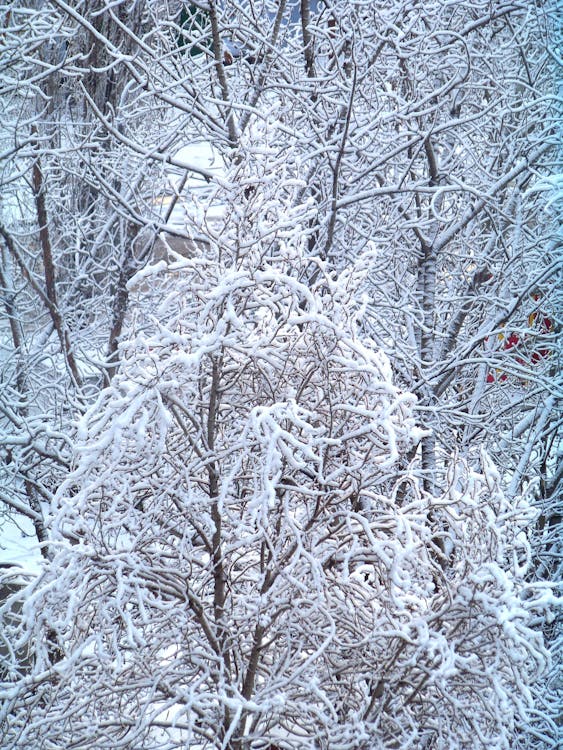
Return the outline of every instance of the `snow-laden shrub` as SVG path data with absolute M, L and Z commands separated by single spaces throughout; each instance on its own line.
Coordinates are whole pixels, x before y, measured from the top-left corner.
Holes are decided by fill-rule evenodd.
M 529 626 L 533 601 L 523 587 L 528 509 L 507 504 L 499 488 L 499 478 L 485 454 L 479 473 L 454 457 L 443 494 L 432 498 L 422 491 L 417 471 L 417 445 L 423 434 L 413 418 L 414 397 L 395 388 L 387 359 L 356 333 L 355 270 L 336 278 L 325 276 L 321 262 L 313 288 L 303 283 L 307 268 L 290 237 L 266 254 L 253 248 L 235 258 L 224 252 L 220 263 L 200 258 L 146 272 L 139 284 L 143 312 L 122 350 L 122 370 L 81 421 L 73 474 L 60 491 L 54 529 L 57 555 L 29 591 L 24 611 L 28 626 L 14 637 L 35 646 L 34 669 L 3 683 L 5 748 L 69 748 L 152 750 L 168 748 L 265 748 L 343 750 L 385 748 L 509 748 L 515 727 L 525 719 L 531 684 L 545 663 L 541 640 Z

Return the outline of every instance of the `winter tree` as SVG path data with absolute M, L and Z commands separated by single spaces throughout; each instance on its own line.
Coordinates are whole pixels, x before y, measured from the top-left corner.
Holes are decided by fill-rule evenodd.
M 550 581 L 560 579 L 560 256 L 556 202 L 542 189 L 557 167 L 556 8 L 551 3 L 298 1 L 186 2 L 159 0 L 70 2 L 2 3 L 3 136 L 1 234 L 2 355 L 0 500 L 7 518 L 27 517 L 46 560 L 45 573 L 26 591 L 22 617 L 6 604 L 5 718 L 10 746 L 131 747 L 556 747 L 555 686 L 542 695 L 532 684 L 545 666 L 540 629 L 557 652 Z M 194 143 L 218 155 L 219 171 L 195 158 Z
M 54 746 L 157 748 L 166 747 L 269 748 L 475 747 L 475 736 L 484 747 L 509 747 L 516 728 L 524 721 L 530 682 L 545 660 L 540 637 L 529 628 L 534 607 L 541 604 L 525 584 L 519 566 L 527 551 L 522 529 L 529 519 L 529 508 L 508 504 L 500 488 L 500 477 L 484 453 L 479 474 L 458 457 L 449 463 L 449 489 L 439 497 L 432 497 L 402 465 L 426 434 L 414 424 L 414 397 L 395 388 L 387 358 L 356 332 L 358 311 L 353 297 L 360 278 L 348 272 L 307 286 L 298 280 L 305 257 L 298 216 L 286 211 L 270 242 L 263 226 L 248 230 L 245 250 L 227 235 L 220 262 L 201 257 L 162 272 L 158 266 L 137 280 L 154 301 L 152 320 L 142 319 L 123 348 L 121 370 L 81 421 L 76 467 L 61 489 L 51 537 L 58 551 L 23 606 L 36 652 L 33 671 L 8 691 L 6 727 L 9 747 Z M 445 566 L 437 543 L 439 508 L 447 515 L 451 545 Z

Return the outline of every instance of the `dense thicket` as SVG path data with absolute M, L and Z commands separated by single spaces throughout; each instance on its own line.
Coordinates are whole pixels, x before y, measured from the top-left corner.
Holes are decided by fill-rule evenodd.
M 6 522 L 29 523 L 45 559 L 44 573 L 25 591 L 23 613 L 8 599 L 2 650 L 5 723 L 9 747 L 248 748 L 545 748 L 557 746 L 557 686 L 541 638 L 556 656 L 561 647 L 551 583 L 561 579 L 560 358 L 561 258 L 559 229 L 556 7 L 551 3 L 261 0 L 219 1 L 51 2 L 1 4 L 2 194 L 0 210 L 2 322 L 0 411 L 2 507 Z

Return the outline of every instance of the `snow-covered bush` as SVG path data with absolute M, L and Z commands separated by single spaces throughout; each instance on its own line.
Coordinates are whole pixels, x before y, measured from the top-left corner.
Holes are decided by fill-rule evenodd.
M 526 508 L 508 507 L 499 488 L 499 477 L 484 454 L 480 474 L 452 457 L 448 489 L 439 499 L 426 494 L 416 476 L 417 446 L 423 435 L 413 417 L 414 397 L 393 386 L 388 359 L 357 334 L 356 272 L 334 277 L 320 271 L 312 288 L 299 281 L 305 266 L 297 222 L 266 251 L 258 240 L 233 253 L 227 233 L 219 262 L 201 258 L 151 268 L 135 281 L 144 312 L 122 349 L 121 371 L 82 420 L 75 469 L 58 494 L 59 509 L 53 525 L 57 555 L 28 593 L 24 609 L 28 629 L 16 635 L 35 644 L 33 671 L 3 683 L 5 748 L 241 748 L 327 749 L 378 748 L 507 748 L 529 702 L 529 686 L 544 664 L 540 637 L 530 629 L 530 604 L 523 595 Z

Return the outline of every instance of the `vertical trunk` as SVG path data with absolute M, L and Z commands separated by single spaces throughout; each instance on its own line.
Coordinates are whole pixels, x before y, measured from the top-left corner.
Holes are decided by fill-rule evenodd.
M 230 683 L 231 665 L 229 646 L 227 641 L 228 632 L 225 620 L 226 582 L 226 574 L 223 557 L 222 532 L 222 518 L 219 500 L 220 489 L 218 469 L 215 460 L 211 460 L 208 466 L 209 492 L 211 503 L 211 515 L 214 526 L 212 538 L 213 584 L 213 607 L 217 641 L 224 670 L 224 676 L 226 684 Z M 217 425 L 217 418 L 220 396 L 220 387 L 222 364 L 219 358 L 213 357 L 212 362 L 211 379 L 207 420 L 207 447 L 209 454 L 213 455 Z M 225 706 L 223 720 L 222 737 L 226 737 L 230 729 L 232 718 L 230 709 Z
M 108 343 L 106 378 L 107 382 L 111 381 L 119 367 L 117 352 L 129 304 L 129 298 L 128 283 L 137 269 L 134 256 L 135 241 L 138 234 L 139 228 L 133 224 L 127 234 L 126 244 L 115 289 L 113 293 L 113 318 Z
M 215 70 L 221 91 L 221 95 L 226 108 L 224 116 L 229 138 L 229 144 L 232 149 L 236 148 L 239 140 L 235 121 L 227 79 L 225 71 L 222 46 L 216 3 L 214 0 L 210 0 L 209 5 L 209 15 L 211 26 L 213 48 L 213 52 L 215 60 Z
M 426 382 L 422 389 L 423 395 L 423 404 L 427 407 L 432 407 L 435 397 L 434 388 L 425 376 L 425 371 L 434 364 L 435 356 L 435 330 L 437 257 L 433 242 L 428 240 L 420 231 L 419 238 L 421 250 L 418 279 L 418 290 L 422 315 L 422 324 L 420 334 L 420 347 L 419 358 L 422 378 Z M 436 468 L 436 440 L 434 431 L 435 423 L 431 412 L 428 412 L 427 424 L 433 430 L 432 434 L 423 438 L 421 445 L 421 459 L 423 474 L 423 487 L 433 498 L 437 493 Z M 428 174 L 428 183 L 430 187 L 437 185 L 439 180 L 439 170 L 438 159 L 428 136 L 424 142 Z
M 424 378 L 424 371 L 433 364 L 434 356 L 434 323 L 436 279 L 436 258 L 432 247 L 427 242 L 422 242 L 422 256 L 419 271 L 419 278 L 418 287 L 422 312 L 422 325 L 420 333 L 420 364 L 422 377 Z M 436 494 L 436 441 L 434 433 L 424 437 L 421 443 L 421 459 L 423 474 L 423 488 L 434 497 Z M 422 387 L 422 396 L 421 401 L 424 406 L 429 407 L 433 404 L 433 389 L 429 383 Z M 428 412 L 427 423 L 431 430 L 434 425 L 432 415 Z
M 301 23 L 303 42 L 303 47 L 305 59 L 305 67 L 308 78 L 313 78 L 316 76 L 315 65 L 315 58 L 313 44 L 313 38 L 310 31 L 310 0 L 301 0 L 300 7 Z
M 41 246 L 46 295 L 48 303 L 48 309 L 61 346 L 61 350 L 66 360 L 70 372 L 76 386 L 80 387 L 81 379 L 72 348 L 69 332 L 60 313 L 58 306 L 54 258 L 53 260 L 51 241 L 48 224 L 48 218 L 45 200 L 43 177 L 39 158 L 35 159 L 32 170 L 32 183 L 39 229 L 39 237 Z M 34 135 L 38 132 L 33 127 Z

